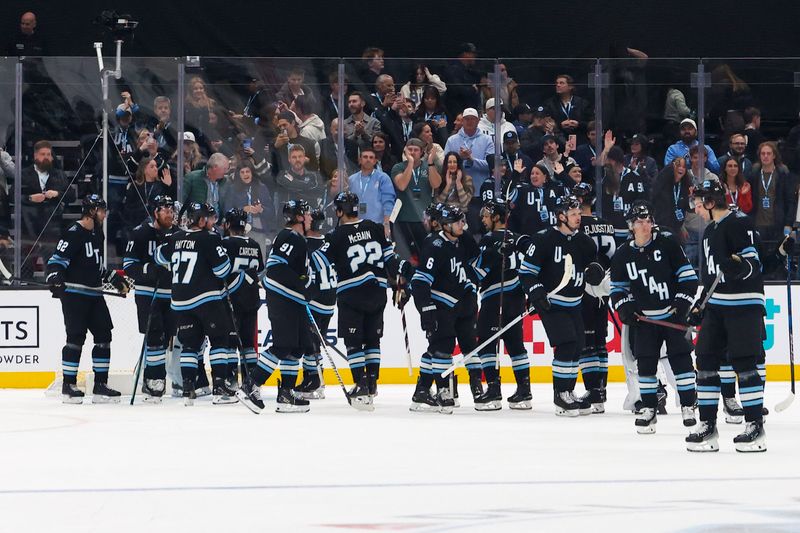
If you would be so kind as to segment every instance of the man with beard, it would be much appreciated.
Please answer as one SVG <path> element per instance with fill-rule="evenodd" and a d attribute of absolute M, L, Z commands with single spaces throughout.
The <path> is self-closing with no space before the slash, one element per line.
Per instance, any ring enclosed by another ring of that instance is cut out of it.
<path fill-rule="evenodd" d="M 697 127 L 694 120 L 688 118 L 681 120 L 680 127 L 680 133 L 681 139 L 670 146 L 667 151 L 664 160 L 664 166 L 669 165 L 676 157 L 684 157 L 689 164 L 689 151 L 692 146 L 698 144 L 697 135 Z M 719 174 L 720 165 L 713 151 L 710 146 L 705 145 L 707 157 L 706 166 L 712 173 Z"/>

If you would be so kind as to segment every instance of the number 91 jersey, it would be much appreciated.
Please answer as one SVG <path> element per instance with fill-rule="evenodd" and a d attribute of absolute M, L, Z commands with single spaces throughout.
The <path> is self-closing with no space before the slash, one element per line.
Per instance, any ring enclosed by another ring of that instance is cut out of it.
<path fill-rule="evenodd" d="M 179 311 L 193 309 L 205 303 L 223 298 L 223 280 L 231 272 L 231 264 L 226 251 L 218 234 L 205 230 L 196 229 L 179 231 L 172 235 L 166 243 L 158 248 L 155 253 L 155 260 L 161 265 L 169 268 L 172 273 L 172 310 Z"/>

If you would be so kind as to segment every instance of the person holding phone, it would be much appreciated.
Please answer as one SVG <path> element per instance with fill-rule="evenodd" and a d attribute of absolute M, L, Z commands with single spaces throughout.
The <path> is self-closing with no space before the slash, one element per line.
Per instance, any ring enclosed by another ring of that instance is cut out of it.
<path fill-rule="evenodd" d="M 554 135 L 548 134 L 542 137 L 542 142 L 543 158 L 537 163 L 543 165 L 548 169 L 551 178 L 564 181 L 566 168 L 568 166 L 577 164 L 573 158 L 569 156 L 569 149 L 577 141 L 573 138 L 572 144 L 568 143 L 563 154 L 559 151 L 559 146 L 558 141 Z"/>
<path fill-rule="evenodd" d="M 231 209 L 241 209 L 247 217 L 247 222 L 251 228 L 247 236 L 253 238 L 262 248 L 271 243 L 271 238 L 277 233 L 277 227 L 272 195 L 268 187 L 257 178 L 257 170 L 250 161 L 244 160 L 236 167 L 230 187 L 226 187 L 222 202 L 222 211 L 226 212 Z"/>

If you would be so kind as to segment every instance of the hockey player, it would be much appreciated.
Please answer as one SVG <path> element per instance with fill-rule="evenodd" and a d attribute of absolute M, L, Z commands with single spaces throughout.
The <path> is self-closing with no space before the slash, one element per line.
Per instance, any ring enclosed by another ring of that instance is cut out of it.
<path fill-rule="evenodd" d="M 611 268 L 611 298 L 621 321 L 631 327 L 633 357 L 637 360 L 639 388 L 641 393 L 642 409 L 635 422 L 637 432 L 641 434 L 655 433 L 658 381 L 656 374 L 662 345 L 666 344 L 667 357 L 675 377 L 685 427 L 696 425 L 694 408 L 696 400 L 695 375 L 691 355 L 692 346 L 681 331 L 639 321 L 639 317 L 682 323 L 692 305 L 697 288 L 697 277 L 677 241 L 654 232 L 653 210 L 648 202 L 636 202 L 628 212 L 627 217 L 633 238 L 622 245 L 613 258 Z"/>
<path fill-rule="evenodd" d="M 483 223 L 488 231 L 479 243 L 480 255 L 470 263 L 480 282 L 481 305 L 478 320 L 478 343 L 481 344 L 509 322 L 525 311 L 525 293 L 519 280 L 517 270 L 520 254 L 517 249 L 524 248 L 528 238 L 508 231 L 506 226 L 509 214 L 507 204 L 500 198 L 485 203 L 481 213 Z M 523 330 L 521 321 L 501 335 L 511 359 L 513 371 L 518 389 L 508 400 L 510 409 L 531 410 L 530 367 L 529 359 L 523 341 Z M 475 399 L 475 409 L 479 411 L 501 410 L 500 376 L 497 368 L 498 346 L 496 342 L 486 347 L 479 355 L 488 386 L 486 392 Z M 501 301 L 503 323 L 499 324 Z"/>
<path fill-rule="evenodd" d="M 423 248 L 420 264 L 410 282 L 415 304 L 420 314 L 421 325 L 428 339 L 428 348 L 421 361 L 420 374 L 412 400 L 411 411 L 433 411 L 448 414 L 452 413 L 455 402 L 447 380 L 442 374 L 451 364 L 456 338 L 474 337 L 476 312 L 473 299 L 468 296 L 476 290 L 463 267 L 468 261 L 464 246 L 458 241 L 464 231 L 464 215 L 459 207 L 442 207 L 440 222 L 442 230 L 437 237 L 426 242 Z M 435 399 L 429 392 L 435 379 L 439 390 Z"/>
<path fill-rule="evenodd" d="M 154 250 L 168 239 L 176 228 L 174 224 L 174 202 L 170 196 L 160 195 L 153 200 L 152 220 L 144 223 L 135 228 L 127 245 L 123 265 L 126 275 L 134 280 L 139 331 L 146 336 L 145 353 L 144 382 L 142 388 L 145 403 L 160 403 L 166 388 L 166 352 L 169 341 L 175 334 L 174 318 L 170 308 L 172 274 L 168 269 L 157 264 L 153 258 Z"/>
<path fill-rule="evenodd" d="M 387 300 L 388 277 L 397 278 L 399 259 L 395 256 L 392 244 L 386 240 L 383 227 L 369 220 L 362 220 L 359 216 L 359 197 L 351 192 L 342 192 L 335 198 L 336 215 L 339 219 L 339 225 L 326 236 L 326 241 L 315 254 L 325 265 L 334 267 L 337 277 L 338 332 L 347 349 L 348 360 L 355 385 L 350 394 L 353 406 L 370 410 L 376 393 L 380 367 L 380 340 L 383 334 L 383 315 Z"/>
<path fill-rule="evenodd" d="M 258 415 L 265 407 L 260 395 L 260 388 L 280 365 L 281 377 L 279 382 L 276 412 L 309 412 L 310 406 L 309 401 L 295 396 L 292 392 L 295 386 L 301 358 L 304 354 L 313 352 L 310 327 L 307 311 L 308 302 L 305 293 L 310 284 L 306 236 L 311 224 L 310 206 L 303 200 L 290 200 L 284 204 L 282 211 L 285 221 L 285 228 L 276 236 L 266 263 L 266 273 L 263 280 L 266 291 L 266 302 L 272 330 L 273 341 L 270 347 L 259 354 L 257 362 L 236 393 L 244 405 Z"/>
<path fill-rule="evenodd" d="M 46 280 L 53 295 L 61 300 L 66 332 L 66 343 L 62 350 L 62 364 L 63 374 L 62 397 L 65 404 L 81 404 L 85 395 L 76 385 L 80 358 L 87 331 L 91 332 L 93 337 L 92 364 L 94 374 L 93 403 L 119 403 L 121 394 L 107 386 L 110 359 L 111 331 L 113 326 L 110 314 L 104 299 L 99 292 L 104 282 L 110 282 L 119 292 L 126 293 L 129 289 L 125 280 L 114 271 L 103 267 L 103 236 L 102 225 L 107 213 L 106 203 L 99 195 L 91 194 L 82 200 L 81 218 L 64 233 L 48 263 Z"/>
<path fill-rule="evenodd" d="M 587 391 L 585 398 L 591 405 L 592 413 L 603 413 L 606 399 L 606 388 L 608 372 L 608 354 L 606 344 L 608 329 L 608 314 L 607 305 L 603 297 L 608 295 L 605 291 L 592 295 L 588 291 L 583 294 L 582 306 L 585 334 L 585 343 L 579 363 L 584 385 Z M 610 270 L 611 260 L 617 249 L 614 226 L 607 221 L 592 214 L 595 197 L 592 186 L 585 182 L 576 185 L 571 192 L 581 201 L 581 232 L 592 238 L 598 251 L 596 261 L 606 271 Z"/>
<path fill-rule="evenodd" d="M 172 274 L 172 292 L 171 309 L 176 313 L 177 335 L 182 346 L 181 363 L 184 403 L 188 406 L 193 405 L 196 397 L 195 390 L 199 367 L 198 362 L 206 336 L 210 345 L 209 355 L 213 384 L 213 403 L 218 404 L 236 403 L 235 393 L 226 382 L 228 375 L 228 355 L 232 326 L 230 314 L 225 298 L 224 280 L 231 271 L 231 264 L 219 235 L 207 229 L 207 224 L 216 217 L 213 208 L 207 204 L 192 202 L 187 206 L 188 229 L 174 233 L 155 253 L 155 259 L 161 265 L 170 267 Z"/>
<path fill-rule="evenodd" d="M 313 281 L 309 293 L 309 306 L 312 315 L 321 333 L 325 336 L 335 309 L 337 281 L 336 273 L 332 266 L 321 257 L 312 254 L 325 244 L 325 237 L 320 232 L 325 220 L 325 213 L 318 208 L 311 211 L 311 225 L 306 237 L 310 260 L 310 265 L 313 272 Z M 315 334 L 312 338 L 313 350 L 303 356 L 303 377 L 301 382 L 295 390 L 295 394 L 304 399 L 323 399 L 325 386 L 321 370 L 321 342 Z"/>
<path fill-rule="evenodd" d="M 701 272 L 703 287 L 702 300 L 718 275 L 719 281 L 704 311 L 694 306 L 689 315 L 690 325 L 701 325 L 696 345 L 697 363 L 697 383 L 700 424 L 686 439 L 688 451 L 718 451 L 717 410 L 720 393 L 720 365 L 725 359 L 726 350 L 738 379 L 746 424 L 744 432 L 734 438 L 735 450 L 742 452 L 766 452 L 766 439 L 762 415 L 764 384 L 758 372 L 757 363 L 762 347 L 762 318 L 764 311 L 763 283 L 754 227 L 749 218 L 733 216 L 728 207 L 724 190 L 717 180 L 706 180 L 694 192 L 695 197 L 700 198 L 712 221 L 705 229 L 702 245 L 705 261 Z"/>
<path fill-rule="evenodd" d="M 240 362 L 235 351 L 238 345 L 245 366 L 242 370 L 243 375 L 251 371 L 256 362 L 257 355 L 257 316 L 261 303 L 259 288 L 259 275 L 264 267 L 263 255 L 259 243 L 246 235 L 248 214 L 234 207 L 226 212 L 223 221 L 225 236 L 222 241 L 232 265 L 231 271 L 226 281 L 236 327 L 232 332 L 228 362 L 228 378 L 230 387 L 236 390 L 239 386 L 237 371 Z M 238 331 L 239 339 L 235 338 Z"/>
<path fill-rule="evenodd" d="M 554 353 L 553 376 L 555 413 L 560 416 L 575 416 L 591 413 L 589 401 L 575 397 L 574 388 L 578 372 L 579 359 L 584 345 L 584 328 L 581 306 L 585 277 L 587 272 L 592 281 L 597 282 L 602 278 L 603 269 L 594 261 L 598 251 L 591 238 L 579 231 L 581 222 L 580 199 L 572 195 L 561 198 L 555 207 L 557 226 L 543 231 L 534 237 L 518 270 L 522 282 L 528 295 L 528 301 L 539 315 Z M 548 297 L 549 292 L 556 288 L 564 275 L 565 258 L 569 254 L 574 264 L 570 282 L 556 294 Z"/>

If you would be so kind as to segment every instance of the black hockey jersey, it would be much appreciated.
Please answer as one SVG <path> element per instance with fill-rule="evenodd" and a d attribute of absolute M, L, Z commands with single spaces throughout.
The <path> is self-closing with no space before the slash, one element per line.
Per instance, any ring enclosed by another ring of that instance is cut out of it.
<path fill-rule="evenodd" d="M 172 297 L 171 308 L 176 311 L 191 310 L 207 302 L 224 299 L 224 280 L 231 270 L 231 264 L 219 235 L 208 230 L 194 229 L 177 231 L 171 235 L 167 242 L 156 249 L 154 258 L 159 265 L 168 266 L 172 273 Z"/>
<path fill-rule="evenodd" d="M 261 303 L 258 275 L 264 268 L 263 255 L 259 244 L 254 240 L 245 236 L 229 236 L 223 239 L 223 245 L 232 264 L 231 271 L 226 280 L 227 288 L 230 294 L 232 302 L 236 309 L 248 311 L 257 310 Z"/>
<path fill-rule="evenodd" d="M 433 303 L 440 308 L 454 308 L 460 300 L 476 288 L 467 275 L 465 266 L 468 266 L 465 247 L 458 241 L 449 241 L 441 231 L 437 237 L 427 242 L 424 246 L 420 258 L 420 262 L 411 280 L 411 288 L 415 303 L 419 310 Z"/>
<path fill-rule="evenodd" d="M 96 290 L 102 288 L 106 270 L 103 266 L 103 253 L 104 235 L 101 227 L 97 227 L 93 230 L 86 229 L 80 223 L 75 222 L 65 231 L 54 252 L 47 264 L 47 279 L 50 280 L 54 275 L 63 274 L 63 282 L 71 284 L 64 292 L 92 296 L 101 296 Z M 80 288 L 95 289 L 95 291 L 85 291 Z"/>
<path fill-rule="evenodd" d="M 570 282 L 557 293 L 549 297 L 551 305 L 566 307 L 575 307 L 580 305 L 584 291 L 584 271 L 591 262 L 595 261 L 597 249 L 592 239 L 583 233 L 577 232 L 571 235 L 565 235 L 556 228 L 550 228 L 534 236 L 526 251 L 522 262 L 518 270 L 521 281 L 527 293 L 531 294 L 534 290 L 542 288 L 549 293 L 558 286 L 564 275 L 564 257 L 570 255 L 573 262 L 573 270 Z"/>
<path fill-rule="evenodd" d="M 605 269 L 610 268 L 612 258 L 617 250 L 616 233 L 613 225 L 605 220 L 593 215 L 589 216 L 585 215 L 581 217 L 581 224 L 580 231 L 588 236 L 593 240 L 598 251 L 596 261 Z"/>
<path fill-rule="evenodd" d="M 480 255 L 469 262 L 480 284 L 481 301 L 502 292 L 522 291 L 517 269 L 522 259 L 526 244 L 530 239 L 526 236 L 522 236 L 502 230 L 486 233 L 479 244 Z M 503 252 L 501 247 L 504 237 L 506 242 L 505 261 L 505 271 L 503 274 Z M 504 277 L 501 287 L 501 277 Z"/>
<path fill-rule="evenodd" d="M 370 299 L 379 291 L 385 292 L 388 287 L 388 276 L 396 277 L 399 260 L 395 255 L 393 245 L 386 240 L 383 226 L 369 220 L 360 220 L 356 222 L 342 224 L 326 235 L 326 242 L 315 254 L 323 256 L 329 265 L 335 269 L 337 278 L 337 299 Z"/>
<path fill-rule="evenodd" d="M 495 189 L 496 181 L 492 176 L 482 182 L 479 192 L 481 202 L 485 204 L 485 203 L 494 199 L 495 197 Z M 516 186 L 516 183 L 512 182 L 510 178 L 504 177 L 501 180 L 500 196 L 504 198 L 512 196 L 513 191 Z"/>
<path fill-rule="evenodd" d="M 280 295 L 302 305 L 308 304 L 305 293 L 311 283 L 307 249 L 307 242 L 304 236 L 289 228 L 285 228 L 278 233 L 273 243 L 266 264 L 266 274 L 263 280 L 265 289 L 270 292 Z"/>
<path fill-rule="evenodd" d="M 158 230 L 150 223 L 145 223 L 136 227 L 133 231 L 130 239 L 127 244 L 123 262 L 123 268 L 127 276 L 133 279 L 135 286 L 135 295 L 153 299 L 157 284 L 158 288 L 155 297 L 159 299 L 171 299 L 171 280 L 172 276 L 168 269 L 158 264 L 153 257 L 157 247 L 166 242 L 177 228 L 171 228 L 165 231 Z"/>
<path fill-rule="evenodd" d="M 758 248 L 756 231 L 749 217 L 739 217 L 732 213 L 707 226 L 703 235 L 702 246 L 705 262 L 701 272 L 703 287 L 708 289 L 716 276 L 720 263 L 732 257 L 735 253 L 748 265 L 748 272 L 742 279 L 727 281 L 723 275 L 707 305 L 728 308 L 735 306 L 765 306 L 763 279 L 761 269 L 761 261 Z"/>
<path fill-rule="evenodd" d="M 326 241 L 324 236 L 312 237 L 308 236 L 307 239 L 308 250 L 310 255 L 310 264 L 313 274 L 313 281 L 309 291 L 309 306 L 313 312 L 325 315 L 332 315 L 334 311 L 336 302 L 336 291 L 338 282 L 337 275 L 335 270 L 324 255 L 313 253 L 324 245 Z"/>
<path fill-rule="evenodd" d="M 615 311 L 627 304 L 631 304 L 646 317 L 660 320 L 668 318 L 677 300 L 682 299 L 687 308 L 693 304 L 697 290 L 698 278 L 679 244 L 670 238 L 654 232 L 654 237 L 647 245 L 640 247 L 632 239 L 621 246 L 612 260 L 610 297 Z"/>
<path fill-rule="evenodd" d="M 519 234 L 533 235 L 556 224 L 555 205 L 557 200 L 566 194 L 566 190 L 562 183 L 554 180 L 548 180 L 541 188 L 535 187 L 530 183 L 523 183 L 514 188 L 508 200 L 512 207 L 509 223 L 509 229 Z"/>

